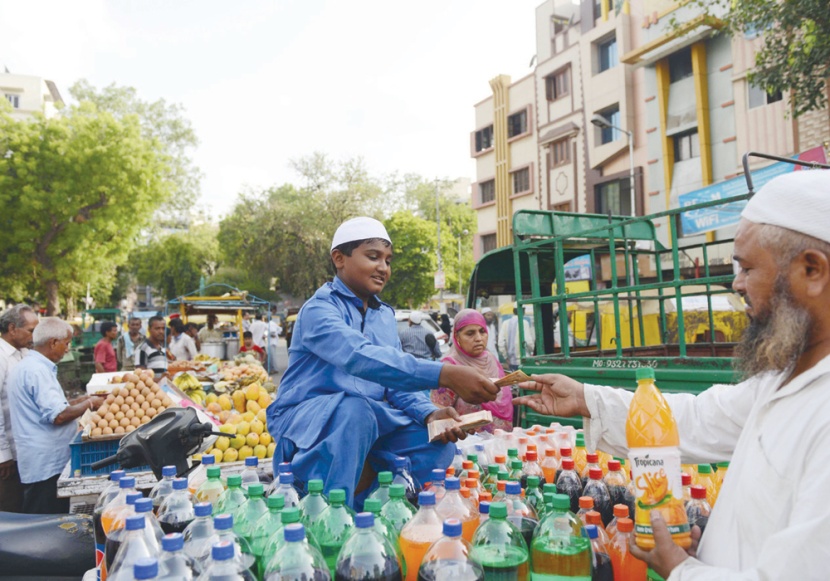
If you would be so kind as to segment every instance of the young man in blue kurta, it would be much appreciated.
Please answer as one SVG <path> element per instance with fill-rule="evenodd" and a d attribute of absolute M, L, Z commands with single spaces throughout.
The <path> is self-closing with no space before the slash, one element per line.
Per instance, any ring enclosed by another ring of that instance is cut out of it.
<path fill-rule="evenodd" d="M 390 469 L 395 456 L 409 457 L 415 477 L 425 483 L 432 468 L 447 468 L 455 452 L 454 442 L 465 435 L 457 428 L 445 432 L 441 442 L 428 443 L 426 423 L 439 419 L 458 416 L 452 408 L 438 409 L 432 404 L 424 390 L 440 385 L 456 391 L 465 401 L 492 401 L 499 392 L 494 383 L 471 368 L 418 359 L 401 351 L 393 309 L 377 298 L 391 272 L 392 244 L 381 222 L 368 218 L 356 218 L 342 224 L 333 237 L 331 257 L 338 273 L 333 282 L 324 284 L 302 308 L 295 324 L 288 364 L 274 403 L 268 408 L 268 429 L 278 442 L 273 460 L 275 469 L 280 462 L 290 462 L 296 478 L 303 482 L 316 478 L 324 480 L 326 492 L 335 488 L 345 489 L 350 506 L 366 484 L 365 463 L 375 472 Z"/>

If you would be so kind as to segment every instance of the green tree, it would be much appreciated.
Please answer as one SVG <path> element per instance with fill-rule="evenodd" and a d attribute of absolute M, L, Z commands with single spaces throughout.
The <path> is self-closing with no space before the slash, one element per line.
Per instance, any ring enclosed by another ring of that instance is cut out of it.
<path fill-rule="evenodd" d="M 436 269 L 436 230 L 435 225 L 407 211 L 401 211 L 394 214 L 384 223 L 394 245 L 391 278 L 382 294 L 383 300 L 396 307 L 403 308 L 416 308 L 427 300 L 434 292 L 433 275 Z"/>
<path fill-rule="evenodd" d="M 40 115 L 25 121 L 13 119 L 5 102 L 0 110 L 0 204 L 3 209 L 0 232 L 0 267 L 11 283 L 25 286 L 33 296 L 45 293 L 47 313 L 51 315 L 60 312 L 60 296 L 83 296 L 88 282 L 96 289 L 114 284 L 116 267 L 124 262 L 139 232 L 159 206 L 171 197 L 171 183 L 163 177 L 168 174 L 168 157 L 153 140 L 144 137 L 137 116 L 126 115 L 119 119 L 86 101 L 49 120 Z"/>
<path fill-rule="evenodd" d="M 198 289 L 202 277 L 208 278 L 215 273 L 218 263 L 218 245 L 214 237 L 210 237 L 210 228 L 205 227 L 201 228 L 196 227 L 190 231 L 171 234 L 140 247 L 135 250 L 131 258 L 138 280 L 151 284 L 167 301 L 174 298 Z"/>

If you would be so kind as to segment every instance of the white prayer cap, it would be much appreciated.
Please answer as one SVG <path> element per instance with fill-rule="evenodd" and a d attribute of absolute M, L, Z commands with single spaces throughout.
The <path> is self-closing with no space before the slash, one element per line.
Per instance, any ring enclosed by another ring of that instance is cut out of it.
<path fill-rule="evenodd" d="M 776 177 L 763 186 L 748 202 L 741 214 L 742 218 L 758 224 L 767 224 L 784 228 L 830 243 L 830 228 L 826 225 L 830 214 L 830 170 L 799 170 Z"/>
<path fill-rule="evenodd" d="M 409 321 L 415 325 L 419 325 L 422 321 L 423 320 L 423 316 L 421 312 L 419 311 L 412 311 L 409 316 Z"/>
<path fill-rule="evenodd" d="M 391 240 L 383 224 L 378 220 L 368 217 L 357 217 L 342 223 L 337 229 L 332 240 L 331 248 L 332 252 L 339 245 L 350 242 L 374 238 L 379 238 L 388 241 L 391 245 Z"/>
<path fill-rule="evenodd" d="M 483 309 L 482 307 L 481 313 L 484 314 L 491 312 L 492 312 L 492 309 L 489 307 L 484 307 Z"/>

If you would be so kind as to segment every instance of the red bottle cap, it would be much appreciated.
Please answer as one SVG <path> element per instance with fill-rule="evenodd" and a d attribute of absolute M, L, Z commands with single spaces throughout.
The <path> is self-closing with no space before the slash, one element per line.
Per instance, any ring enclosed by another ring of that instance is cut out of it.
<path fill-rule="evenodd" d="M 581 496 L 578 501 L 579 509 L 587 509 L 589 510 L 593 508 L 594 504 L 594 499 L 589 496 Z"/>
<path fill-rule="evenodd" d="M 707 491 L 705 486 L 699 485 L 691 485 L 691 495 L 693 499 L 705 499 L 707 495 Z"/>
<path fill-rule="evenodd" d="M 531 443 L 527 445 L 527 452 L 533 451 L 537 453 L 538 449 L 536 445 Z"/>
<path fill-rule="evenodd" d="M 621 469 L 621 465 L 620 461 L 616 460 L 609 460 L 608 463 L 608 470 L 611 471 L 617 471 Z"/>
<path fill-rule="evenodd" d="M 555 457 L 556 454 L 556 450 L 552 448 L 547 448 L 545 451 L 545 456 L 548 457 Z"/>
<path fill-rule="evenodd" d="M 598 527 L 602 525 L 601 515 L 598 511 L 591 510 L 586 513 L 586 523 L 589 524 L 597 525 Z"/>
<path fill-rule="evenodd" d="M 684 472 L 682 474 L 681 472 L 681 477 L 682 485 L 685 486 L 689 486 L 692 484 L 692 480 L 691 475 Z"/>
<path fill-rule="evenodd" d="M 526 456 L 528 461 L 536 461 L 538 457 L 537 452 L 533 450 L 529 450 Z"/>
<path fill-rule="evenodd" d="M 502 492 L 505 491 L 506 481 L 501 480 L 497 482 L 497 490 Z"/>
<path fill-rule="evenodd" d="M 494 459 L 495 463 L 498 464 L 505 464 L 507 458 L 503 455 L 496 455 Z"/>
<path fill-rule="evenodd" d="M 627 505 L 621 504 L 616 504 L 613 508 L 613 516 L 617 518 L 629 518 L 629 509 Z"/>
<path fill-rule="evenodd" d="M 633 529 L 633 521 L 629 518 L 620 518 L 617 522 L 617 528 L 618 532 L 631 532 Z"/>
<path fill-rule="evenodd" d="M 589 478 L 593 480 L 601 480 L 602 478 L 602 469 L 600 468 L 591 468 L 589 471 Z"/>
<path fill-rule="evenodd" d="M 464 460 L 463 462 L 462 460 L 462 467 L 464 470 L 468 470 L 472 469 L 473 465 L 473 462 L 468 460 Z"/>
<path fill-rule="evenodd" d="M 573 459 L 569 458 L 563 458 L 562 461 L 562 469 L 567 470 L 573 470 L 575 465 Z"/>
<path fill-rule="evenodd" d="M 590 453 L 586 454 L 586 459 L 588 463 L 598 463 L 599 459 L 598 454 L 594 453 Z"/>
<path fill-rule="evenodd" d="M 560 448 L 560 455 L 563 457 L 571 457 L 572 455 L 572 449 L 569 447 L 564 447 Z"/>

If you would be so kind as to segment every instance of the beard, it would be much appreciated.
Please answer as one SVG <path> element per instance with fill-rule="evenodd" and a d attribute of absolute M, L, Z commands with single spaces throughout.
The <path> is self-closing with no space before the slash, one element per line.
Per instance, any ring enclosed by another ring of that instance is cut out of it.
<path fill-rule="evenodd" d="M 780 372 L 792 365 L 804 351 L 807 346 L 813 323 L 808 312 L 795 303 L 787 280 L 783 275 L 779 275 L 775 282 L 772 297 L 765 312 L 757 314 L 751 321 L 735 351 L 735 367 L 742 375 L 744 379 L 766 372 Z"/>

